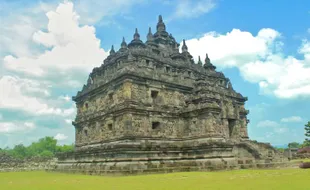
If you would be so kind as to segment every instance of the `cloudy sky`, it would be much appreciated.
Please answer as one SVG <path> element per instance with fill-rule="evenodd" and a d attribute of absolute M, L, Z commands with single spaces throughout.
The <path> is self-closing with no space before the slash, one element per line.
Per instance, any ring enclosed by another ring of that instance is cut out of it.
<path fill-rule="evenodd" d="M 203 59 L 206 52 L 218 69 L 231 79 L 234 88 L 250 99 L 245 106 L 250 110 L 248 130 L 251 139 L 281 145 L 294 141 L 300 142 L 304 141 L 304 125 L 310 118 L 310 1 L 306 0 L 280 0 L 266 1 L 254 0 L 250 1 L 206 0 L 91 0 L 84 1 L 80 0 L 71 1 L 67 0 L 0 0 L 0 147 L 12 146 L 19 143 L 29 144 L 44 136 L 54 136 L 61 144 L 74 142 L 74 129 L 70 122 L 75 118 L 76 111 L 75 106 L 71 99 L 86 81 L 88 75 L 93 67 L 101 65 L 112 44 L 118 49 L 123 35 L 129 42 L 132 38 L 136 26 L 144 41 L 149 25 L 155 29 L 158 15 L 162 14 L 168 30 L 180 42 L 185 39 L 192 55 L 197 59 L 199 54 Z"/>

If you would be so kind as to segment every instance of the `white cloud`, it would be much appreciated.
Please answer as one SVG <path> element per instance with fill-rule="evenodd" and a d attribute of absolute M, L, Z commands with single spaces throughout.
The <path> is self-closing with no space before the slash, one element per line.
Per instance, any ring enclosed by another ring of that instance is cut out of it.
<path fill-rule="evenodd" d="M 205 35 L 198 39 L 194 38 L 195 39 L 186 40 L 186 43 L 189 48 L 189 50 L 197 61 L 199 55 L 203 58 L 205 58 L 205 54 L 207 53 L 214 63 L 221 67 L 226 68 L 228 67 L 241 66 L 247 63 L 260 57 L 266 56 L 268 53 L 268 47 L 274 39 L 278 38 L 280 35 L 277 31 L 270 29 L 263 29 L 255 36 L 248 32 L 242 31 L 238 29 L 233 29 L 232 31 L 224 35 L 213 32 L 206 33 Z"/>
<path fill-rule="evenodd" d="M 58 98 L 67 102 L 71 101 L 71 97 L 67 95 L 63 96 L 61 96 Z"/>
<path fill-rule="evenodd" d="M 214 0 L 197 0 L 193 1 L 187 0 L 179 0 L 173 4 L 177 4 L 176 9 L 171 19 L 176 18 L 194 18 L 207 13 L 209 12 L 216 7 L 216 4 Z"/>
<path fill-rule="evenodd" d="M 3 118 L 2 114 L 0 112 L 0 120 L 4 119 Z"/>
<path fill-rule="evenodd" d="M 266 138 L 270 138 L 274 136 L 274 133 L 272 132 L 266 132 L 265 135 Z"/>
<path fill-rule="evenodd" d="M 94 24 L 99 22 L 104 18 L 116 15 L 123 15 L 129 13 L 131 8 L 135 5 L 141 4 L 146 2 L 148 1 L 142 0 L 112 0 L 114 1 L 108 0 L 86 0 L 88 1 L 80 0 L 75 0 L 74 3 L 78 13 L 81 15 L 81 23 L 84 24 Z"/>
<path fill-rule="evenodd" d="M 310 69 L 309 65 L 310 61 L 310 44 L 308 41 L 304 41 L 298 52 L 304 55 L 304 59 L 302 60 L 292 57 L 293 56 L 284 57 L 281 48 L 284 44 L 279 40 L 282 34 L 272 29 L 261 29 L 255 37 L 250 32 L 241 31 L 238 29 L 233 29 L 232 31 L 224 35 L 213 32 L 206 33 L 204 36 L 198 39 L 191 39 L 186 41 L 187 44 L 192 55 L 197 59 L 199 54 L 203 59 L 207 52 L 213 63 L 217 66 L 221 68 L 238 67 L 243 78 L 250 82 L 259 84 L 260 89 L 262 94 L 271 94 L 279 98 L 295 98 L 301 96 L 310 96 Z"/>
<path fill-rule="evenodd" d="M 38 52 L 38 49 L 36 48 L 30 43 L 31 37 L 36 30 L 43 27 L 43 23 L 47 20 L 44 16 L 45 11 L 51 10 L 54 6 L 51 4 L 43 3 L 41 2 L 37 4 L 29 6 L 28 5 L 20 6 L 20 4 L 12 2 L 0 2 L 1 12 L 4 13 L 1 17 L 0 34 L 0 57 L 9 52 L 16 56 L 30 56 Z"/>
<path fill-rule="evenodd" d="M 279 125 L 277 122 L 269 120 L 264 120 L 266 121 L 260 121 L 257 125 L 257 127 L 278 127 Z"/>
<path fill-rule="evenodd" d="M 303 40 L 302 44 L 299 50 L 299 53 L 303 54 L 305 58 L 306 62 L 308 65 L 309 67 L 310 63 L 310 42 L 307 40 Z"/>
<path fill-rule="evenodd" d="M 49 95 L 49 91 L 45 87 L 44 83 L 39 83 L 35 81 L 27 79 L 22 79 L 18 77 L 6 76 L 0 77 L 0 108 L 10 109 L 15 110 L 22 110 L 26 112 L 39 115 L 50 114 L 60 115 L 67 116 L 71 115 L 75 112 L 74 108 L 65 109 L 55 108 L 48 105 L 44 99 L 40 98 L 40 95 L 44 96 Z"/>
<path fill-rule="evenodd" d="M 109 54 L 100 48 L 100 40 L 95 37 L 95 27 L 85 25 L 83 26 L 79 26 L 79 17 L 73 9 L 73 3 L 69 2 L 59 4 L 56 11 L 50 11 L 46 14 L 48 18 L 48 27 L 46 32 L 40 30 L 34 33 L 33 37 L 33 41 L 46 47 L 51 49 L 37 55 L 16 57 L 9 55 L 4 58 L 4 66 L 9 70 L 25 73 L 31 75 L 40 77 L 48 75 L 48 72 L 52 70 L 60 71 L 59 74 L 63 74 L 74 69 L 78 69 L 89 73 L 95 66 L 101 66 L 103 59 Z"/>
<path fill-rule="evenodd" d="M 298 116 L 293 116 L 289 117 L 283 118 L 282 117 L 281 122 L 301 122 L 302 120 L 302 118 Z"/>
<path fill-rule="evenodd" d="M 54 135 L 54 139 L 59 140 L 57 141 L 62 141 L 67 139 L 69 137 L 63 134 L 59 133 L 55 136 Z"/>
<path fill-rule="evenodd" d="M 19 132 L 32 130 L 36 128 L 35 124 L 31 122 L 26 122 L 22 123 L 18 122 L 0 122 L 0 133 L 5 133 L 3 134 L 10 133 L 14 133 Z"/>
<path fill-rule="evenodd" d="M 45 13 L 51 10 L 54 10 L 57 5 L 57 1 L 41 2 L 25 4 L 22 6 L 18 3 L 7 1 L 9 2 L 0 2 L 0 10 L 3 14 L 1 19 L 0 32 L 0 57 L 1 57 L 8 53 L 12 54 L 15 57 L 32 57 L 40 52 L 39 47 L 32 43 L 33 35 L 38 29 L 46 29 L 45 24 L 47 20 Z M 107 17 L 115 15 L 120 13 L 124 14 L 128 13 L 133 5 L 145 2 L 144 0 L 112 0 L 114 1 L 106 0 L 89 0 L 85 1 L 81 0 L 75 0 L 74 2 L 77 12 L 82 16 L 80 22 L 82 24 L 94 24 L 99 22 L 105 17 L 105 22 L 110 22 Z M 64 0 L 64 4 L 72 4 L 69 0 Z"/>
<path fill-rule="evenodd" d="M 257 125 L 257 127 L 262 128 L 271 128 L 266 134 L 266 138 L 267 136 L 268 138 L 274 135 L 274 133 L 277 134 L 281 134 L 289 132 L 289 128 L 285 126 L 283 126 L 278 123 L 274 121 L 268 120 L 263 120 L 265 121 L 260 121 Z M 271 130 L 272 128 L 273 132 L 271 132 Z"/>
<path fill-rule="evenodd" d="M 65 119 L 65 121 L 67 124 L 71 124 L 72 122 L 72 120 L 70 119 Z"/>
<path fill-rule="evenodd" d="M 289 129 L 285 127 L 280 127 L 282 128 L 276 128 L 275 127 L 274 132 L 278 134 L 282 134 L 288 132 L 289 130 Z"/>

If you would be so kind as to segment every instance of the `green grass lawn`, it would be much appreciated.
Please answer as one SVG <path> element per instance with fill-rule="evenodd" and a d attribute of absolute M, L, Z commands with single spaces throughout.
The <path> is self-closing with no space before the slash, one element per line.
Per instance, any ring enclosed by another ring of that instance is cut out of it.
<path fill-rule="evenodd" d="M 222 189 L 233 190 L 310 190 L 310 169 L 295 169 L 281 169 L 259 170 L 242 170 L 211 172 L 199 172 L 177 173 L 128 176 L 119 176 L 115 177 L 103 176 L 95 176 L 79 175 L 39 172 L 22 172 L 0 173 L 0 189 L 5 190 L 71 190 L 75 189 L 80 190 L 145 190 L 203 190 L 207 189 L 218 190 Z"/>
<path fill-rule="evenodd" d="M 296 159 L 294 160 L 289 161 L 292 162 L 297 163 L 306 162 L 310 162 L 310 159 Z"/>

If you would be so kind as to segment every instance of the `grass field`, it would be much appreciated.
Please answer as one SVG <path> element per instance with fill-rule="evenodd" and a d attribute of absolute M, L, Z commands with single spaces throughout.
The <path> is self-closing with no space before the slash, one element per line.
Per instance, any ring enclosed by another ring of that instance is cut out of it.
<path fill-rule="evenodd" d="M 229 190 L 310 190 L 310 169 L 283 169 L 261 170 L 242 170 L 211 172 L 199 172 L 179 173 L 159 174 L 115 177 L 93 176 L 66 174 L 39 172 L 22 172 L 0 173 L 0 189 L 3 190 L 98 190 L 165 190 L 203 190 L 207 189 L 218 190 L 226 189 Z"/>
<path fill-rule="evenodd" d="M 304 162 L 310 162 L 310 159 L 296 159 L 294 160 L 289 161 L 292 162 L 297 163 Z"/>

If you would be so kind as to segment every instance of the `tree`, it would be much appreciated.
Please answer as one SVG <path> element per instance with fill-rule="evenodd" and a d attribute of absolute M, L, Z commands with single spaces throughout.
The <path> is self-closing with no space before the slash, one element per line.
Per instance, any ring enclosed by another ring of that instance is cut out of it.
<path fill-rule="evenodd" d="M 45 150 L 39 154 L 39 157 L 46 158 L 51 158 L 55 155 L 53 153 L 47 150 Z"/>
<path fill-rule="evenodd" d="M 7 154 L 15 158 L 19 158 L 21 159 L 35 157 L 50 158 L 55 156 L 55 153 L 60 152 L 69 152 L 74 151 L 74 144 L 68 145 L 57 145 L 57 140 L 52 137 L 45 137 L 40 139 L 36 142 L 34 142 L 30 145 L 26 147 L 22 144 L 17 145 L 12 149 L 8 148 L 2 149 L 0 147 L 0 154 Z"/>
<path fill-rule="evenodd" d="M 57 152 L 70 152 L 74 150 L 74 145 L 72 144 L 73 145 L 69 145 L 57 146 Z"/>
<path fill-rule="evenodd" d="M 305 126 L 305 135 L 306 137 L 310 137 L 310 121 L 308 121 L 308 122 Z M 302 147 L 306 147 L 310 146 L 310 139 L 306 138 L 302 146 Z"/>
<path fill-rule="evenodd" d="M 288 144 L 288 147 L 291 148 L 299 148 L 300 146 L 300 144 L 296 142 L 292 142 Z"/>
<path fill-rule="evenodd" d="M 308 122 L 305 126 L 305 132 L 306 130 L 305 136 L 308 137 L 310 137 L 310 121 L 308 121 Z M 308 139 L 306 138 L 306 141 L 310 141 L 310 139 Z"/>
<path fill-rule="evenodd" d="M 286 150 L 283 148 L 276 148 L 278 151 L 283 152 Z"/>
<path fill-rule="evenodd" d="M 27 148 L 22 144 L 18 144 L 20 145 L 16 145 L 13 149 L 13 150 L 9 152 L 9 154 L 16 158 L 25 158 L 27 155 Z"/>
<path fill-rule="evenodd" d="M 42 138 L 37 142 L 32 143 L 28 148 L 29 150 L 29 155 L 30 157 L 34 156 L 38 156 L 41 153 L 46 150 L 52 153 L 53 155 L 56 151 L 57 147 L 57 140 L 52 137 L 44 137 L 46 138 Z"/>

